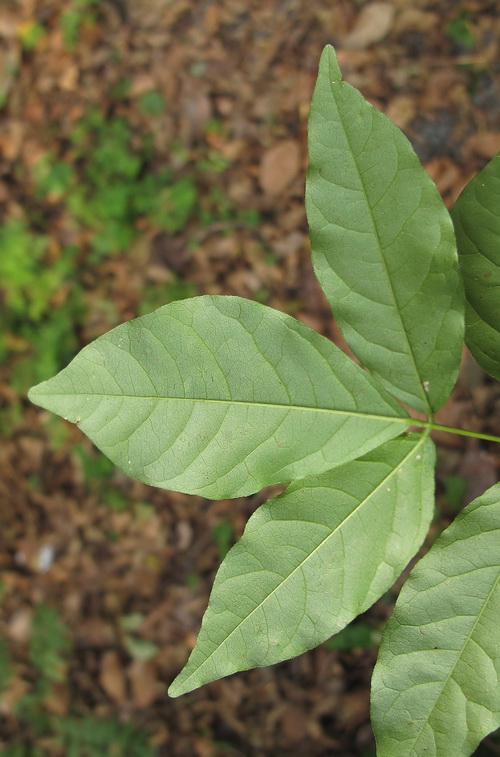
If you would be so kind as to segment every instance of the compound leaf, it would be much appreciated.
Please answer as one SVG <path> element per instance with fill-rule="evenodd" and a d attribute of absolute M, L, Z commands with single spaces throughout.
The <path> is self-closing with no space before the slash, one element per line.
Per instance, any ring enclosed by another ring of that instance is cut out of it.
<path fill-rule="evenodd" d="M 409 422 L 400 406 L 359 367 L 329 341 L 291 317 L 257 303 L 235 297 L 204 296 L 178 302 L 121 325 L 90 344 L 58 375 L 30 390 L 30 400 L 78 424 L 91 440 L 125 473 L 148 484 L 216 498 L 234 497 L 252 493 L 267 485 L 318 473 L 355 458 L 402 432 Z"/>
<path fill-rule="evenodd" d="M 459 262 L 463 278 L 466 298 L 465 321 L 465 337 L 467 345 L 482 368 L 496 378 L 500 380 L 500 152 L 483 170 L 472 179 L 459 196 L 451 212 L 455 226 L 459 255 Z"/>
<path fill-rule="evenodd" d="M 484 736 L 500 725 L 500 655 L 499 632 L 500 604 L 500 483 L 468 506 L 441 535 L 428 553 L 410 573 L 385 632 L 373 680 L 372 693 L 372 715 L 377 741 L 379 757 L 439 757 L 446 754 L 455 757 L 466 757 L 471 754 Z"/>
<path fill-rule="evenodd" d="M 398 128 L 364 99 L 361 93 L 343 81 L 333 48 L 327 46 L 322 55 L 309 121 L 309 166 L 306 195 L 313 261 L 316 274 L 348 343 L 361 362 L 397 397 L 419 411 L 435 410 L 443 404 L 454 386 L 460 363 L 463 335 L 463 300 L 452 223 L 435 186 L 422 167 L 409 142 Z"/>
<path fill-rule="evenodd" d="M 283 494 L 261 506 L 250 519 L 241 540 L 230 550 L 218 572 L 197 644 L 186 666 L 168 692 L 176 696 L 236 671 L 267 665 L 296 656 L 324 641 L 365 610 L 389 588 L 422 543 L 433 514 L 433 473 L 434 451 L 432 443 L 420 434 L 411 434 L 388 442 L 360 459 L 318 476 L 292 483 Z"/>

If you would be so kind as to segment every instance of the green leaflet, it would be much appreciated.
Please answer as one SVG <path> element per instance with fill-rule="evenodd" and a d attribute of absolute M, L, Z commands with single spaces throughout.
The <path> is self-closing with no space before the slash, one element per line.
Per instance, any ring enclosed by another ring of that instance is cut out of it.
<path fill-rule="evenodd" d="M 83 349 L 64 371 L 29 391 L 30 400 L 78 424 L 89 437 L 125 473 L 148 484 L 216 498 L 228 498 L 252 493 L 268 485 L 319 473 L 361 455 L 402 432 L 409 423 L 403 409 L 359 367 L 329 341 L 291 317 L 257 303 L 235 297 L 204 296 L 177 302 L 117 327 Z"/>
<path fill-rule="evenodd" d="M 367 102 L 359 92 L 343 81 L 333 48 L 326 47 L 322 56 L 309 120 L 309 148 L 310 160 L 306 191 L 306 201 L 315 271 L 348 344 L 361 361 L 392 393 L 415 409 L 427 413 L 440 407 L 451 393 L 459 368 L 463 338 L 463 304 L 452 224 L 435 186 L 422 167 L 410 144 L 398 128 Z"/>
<path fill-rule="evenodd" d="M 218 572 L 197 644 L 186 666 L 172 685 L 168 694 L 176 696 L 236 671 L 270 664 L 293 657 L 326 640 L 366 609 L 388 589 L 421 545 L 433 514 L 434 483 L 433 479 L 434 447 L 424 434 L 411 434 L 388 442 L 360 459 L 316 477 L 291 484 L 283 494 L 261 506 L 250 519 L 241 540 L 228 554 Z"/>
<path fill-rule="evenodd" d="M 484 736 L 500 725 L 500 654 L 499 631 L 500 603 L 500 483 L 468 506 L 441 535 L 428 553 L 414 568 L 401 592 L 393 615 L 385 631 L 372 685 L 372 717 L 377 738 L 378 757 L 439 757 L 446 755 L 465 757 L 471 754 Z"/>
<path fill-rule="evenodd" d="M 472 179 L 459 196 L 451 212 L 456 232 L 460 266 L 464 282 L 466 301 L 465 319 L 466 327 L 465 338 L 469 348 L 481 367 L 493 376 L 500 380 L 500 152 L 483 170 Z"/>

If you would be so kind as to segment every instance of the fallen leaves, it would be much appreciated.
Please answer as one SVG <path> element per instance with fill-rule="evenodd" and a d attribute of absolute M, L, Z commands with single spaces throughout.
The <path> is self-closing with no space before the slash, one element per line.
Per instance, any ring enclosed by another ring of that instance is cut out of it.
<path fill-rule="evenodd" d="M 489 160 L 495 156 L 500 149 L 500 129 L 498 132 L 484 131 L 470 136 L 465 142 L 462 149 L 465 160 L 475 155 Z"/>
<path fill-rule="evenodd" d="M 126 696 L 126 679 L 122 663 L 118 653 L 114 650 L 109 650 L 102 655 L 100 669 L 99 680 L 101 686 L 108 696 L 120 706 L 124 703 Z"/>
<path fill-rule="evenodd" d="M 300 149 L 298 143 L 294 140 L 284 140 L 264 152 L 260 165 L 259 178 L 259 184 L 264 193 L 271 197 L 276 196 L 284 192 L 291 183 L 298 175 L 301 167 L 300 158 Z"/>
<path fill-rule="evenodd" d="M 351 31 L 345 37 L 342 43 L 344 47 L 352 49 L 364 49 L 384 39 L 388 34 L 392 27 L 396 11 L 395 5 L 387 2 L 372 2 L 362 7 L 362 8 Z"/>
<path fill-rule="evenodd" d="M 166 686 L 158 686 L 157 673 L 157 667 L 152 661 L 135 661 L 128 667 L 127 674 L 130 682 L 131 690 L 131 696 L 135 707 L 139 709 L 145 709 L 151 706 L 155 700 L 160 691 L 164 697 Z"/>

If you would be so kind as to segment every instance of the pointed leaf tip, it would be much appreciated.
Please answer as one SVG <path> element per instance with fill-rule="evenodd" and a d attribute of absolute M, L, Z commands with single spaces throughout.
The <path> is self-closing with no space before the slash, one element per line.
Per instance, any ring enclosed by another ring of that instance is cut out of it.
<path fill-rule="evenodd" d="M 335 79 L 337 83 L 343 79 L 341 70 L 339 65 L 334 47 L 328 44 L 324 48 L 320 58 L 319 70 L 321 71 L 323 67 L 327 66 L 332 79 Z"/>

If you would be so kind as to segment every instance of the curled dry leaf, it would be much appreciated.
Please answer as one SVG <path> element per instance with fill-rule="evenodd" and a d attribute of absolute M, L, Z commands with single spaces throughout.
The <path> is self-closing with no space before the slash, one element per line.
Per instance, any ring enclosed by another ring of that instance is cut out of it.
<path fill-rule="evenodd" d="M 150 707 L 156 698 L 157 692 L 157 686 L 156 667 L 153 662 L 136 660 L 129 667 L 127 672 L 131 686 L 132 699 L 136 707 L 143 709 Z"/>
<path fill-rule="evenodd" d="M 382 40 L 390 31 L 392 27 L 395 14 L 395 8 L 393 4 L 384 2 L 372 2 L 364 7 L 359 14 L 356 22 L 350 33 L 343 39 L 343 46 L 352 49 L 362 49 Z"/>
<path fill-rule="evenodd" d="M 490 159 L 494 157 L 500 149 L 500 132 L 480 132 L 469 137 L 464 144 L 462 150 L 464 156 L 468 158 L 472 155 L 476 155 L 481 157 Z"/>
<path fill-rule="evenodd" d="M 126 685 L 123 667 L 117 652 L 113 650 L 109 650 L 102 656 L 100 674 L 99 678 L 101 686 L 108 696 L 117 703 L 121 704 L 125 701 L 126 695 Z"/>
<path fill-rule="evenodd" d="M 272 196 L 280 194 L 293 180 L 298 175 L 300 168 L 300 151 L 298 143 L 293 140 L 285 140 L 274 146 L 265 152 L 260 166 L 259 183 L 265 194 Z"/>

